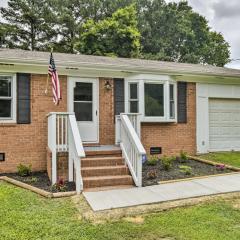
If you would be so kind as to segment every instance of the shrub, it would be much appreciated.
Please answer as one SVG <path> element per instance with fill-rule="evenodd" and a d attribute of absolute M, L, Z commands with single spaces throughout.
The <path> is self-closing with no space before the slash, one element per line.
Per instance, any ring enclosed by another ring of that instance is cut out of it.
<path fill-rule="evenodd" d="M 159 159 L 157 158 L 159 157 L 154 156 L 150 156 L 147 161 L 147 165 L 151 166 L 155 166 L 157 163 Z"/>
<path fill-rule="evenodd" d="M 147 178 L 149 179 L 153 179 L 157 178 L 157 171 L 155 170 L 150 170 L 147 174 Z"/>
<path fill-rule="evenodd" d="M 177 158 L 178 161 L 182 163 L 185 163 L 188 159 L 187 153 L 182 150 L 181 149 L 179 158 Z"/>
<path fill-rule="evenodd" d="M 180 167 L 179 165 L 180 171 L 180 172 L 184 173 L 186 175 L 191 175 L 192 173 L 192 168 L 189 166 L 181 165 Z"/>
<path fill-rule="evenodd" d="M 161 160 L 164 170 L 169 171 L 172 166 L 172 164 L 173 158 L 171 157 L 163 156 L 161 159 Z"/>
<path fill-rule="evenodd" d="M 18 175 L 22 176 L 23 177 L 30 176 L 32 172 L 32 167 L 33 166 L 29 165 L 28 166 L 23 164 L 19 164 L 17 167 L 17 171 Z"/>
<path fill-rule="evenodd" d="M 65 181 L 63 179 L 59 179 L 57 182 L 57 183 L 54 184 L 51 188 L 52 191 L 62 192 L 66 191 L 66 187 L 67 189 Z"/>

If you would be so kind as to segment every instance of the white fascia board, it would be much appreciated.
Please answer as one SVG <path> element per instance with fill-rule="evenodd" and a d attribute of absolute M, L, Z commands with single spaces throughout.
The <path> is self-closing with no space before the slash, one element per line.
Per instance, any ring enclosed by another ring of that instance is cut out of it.
<path fill-rule="evenodd" d="M 77 76 L 81 73 L 88 73 L 86 76 L 96 76 L 89 74 L 89 71 L 93 72 L 97 72 L 99 77 L 106 77 L 110 76 L 115 77 L 134 77 L 134 75 L 146 75 L 157 76 L 159 79 L 159 75 L 167 77 L 171 76 L 172 79 L 178 81 L 206 83 L 234 84 L 240 84 L 240 77 L 236 76 L 219 76 L 215 74 L 197 73 L 191 73 L 178 70 L 179 71 L 171 71 L 164 69 L 155 68 L 147 69 L 143 67 L 131 67 L 124 65 L 119 65 L 109 64 L 105 65 L 102 63 L 94 63 L 92 64 L 88 62 L 71 62 L 69 61 L 64 64 L 59 61 L 55 61 L 59 74 L 64 75 L 73 76 Z M 37 60 L 39 61 L 28 59 L 5 59 L 2 57 L 0 57 L 0 61 L 1 71 L 10 72 L 19 72 L 36 73 L 45 74 L 48 67 L 48 62 L 45 60 Z"/>

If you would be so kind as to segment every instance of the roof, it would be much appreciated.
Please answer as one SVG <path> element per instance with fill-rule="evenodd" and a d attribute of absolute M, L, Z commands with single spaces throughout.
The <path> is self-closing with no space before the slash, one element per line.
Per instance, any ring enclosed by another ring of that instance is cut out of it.
<path fill-rule="evenodd" d="M 203 75 L 229 77 L 240 77 L 240 70 L 227 68 L 223 67 L 217 67 L 208 65 L 194 64 L 189 64 L 172 62 L 158 61 L 138 59 L 118 58 L 97 56 L 88 55 L 76 54 L 54 53 L 54 58 L 57 66 L 59 67 L 72 68 L 83 67 L 103 69 L 119 69 L 122 71 L 137 71 L 167 73 L 180 74 L 184 74 Z M 44 65 L 48 65 L 49 59 L 49 52 L 30 51 L 17 49 L 6 49 L 0 48 L 0 63 L 21 63 L 35 65 L 39 64 Z"/>

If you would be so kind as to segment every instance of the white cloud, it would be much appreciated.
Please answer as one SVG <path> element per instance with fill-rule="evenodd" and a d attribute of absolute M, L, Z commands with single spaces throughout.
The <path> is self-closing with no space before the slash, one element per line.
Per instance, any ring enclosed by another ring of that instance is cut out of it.
<path fill-rule="evenodd" d="M 240 18 L 240 7 L 239 0 L 204 0 L 206 1 L 200 0 L 189 0 L 189 5 L 192 6 L 195 11 L 206 17 L 212 29 L 223 34 L 226 41 L 228 41 L 231 47 L 231 59 L 240 59 L 240 30 L 239 26 Z M 240 69 L 240 61 L 234 61 L 226 66 L 228 67 L 236 68 Z M 173 0 L 176 2 L 180 2 L 182 0 Z M 165 0 L 168 2 L 172 2 L 172 0 Z"/>

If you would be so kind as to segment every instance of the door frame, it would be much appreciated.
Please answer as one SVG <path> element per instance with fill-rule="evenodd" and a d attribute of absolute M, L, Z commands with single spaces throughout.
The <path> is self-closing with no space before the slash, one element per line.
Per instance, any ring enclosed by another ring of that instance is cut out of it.
<path fill-rule="evenodd" d="M 95 81 L 96 85 L 96 106 L 97 112 L 96 121 L 97 129 L 96 127 L 97 133 L 97 137 L 96 141 L 86 142 L 83 143 L 99 143 L 99 114 L 100 116 L 99 109 L 99 79 L 95 77 L 83 77 L 69 76 L 67 80 L 67 108 L 68 112 L 74 112 L 73 101 L 73 89 L 76 82 L 91 82 Z M 94 96 L 94 91 L 93 94 Z"/>

